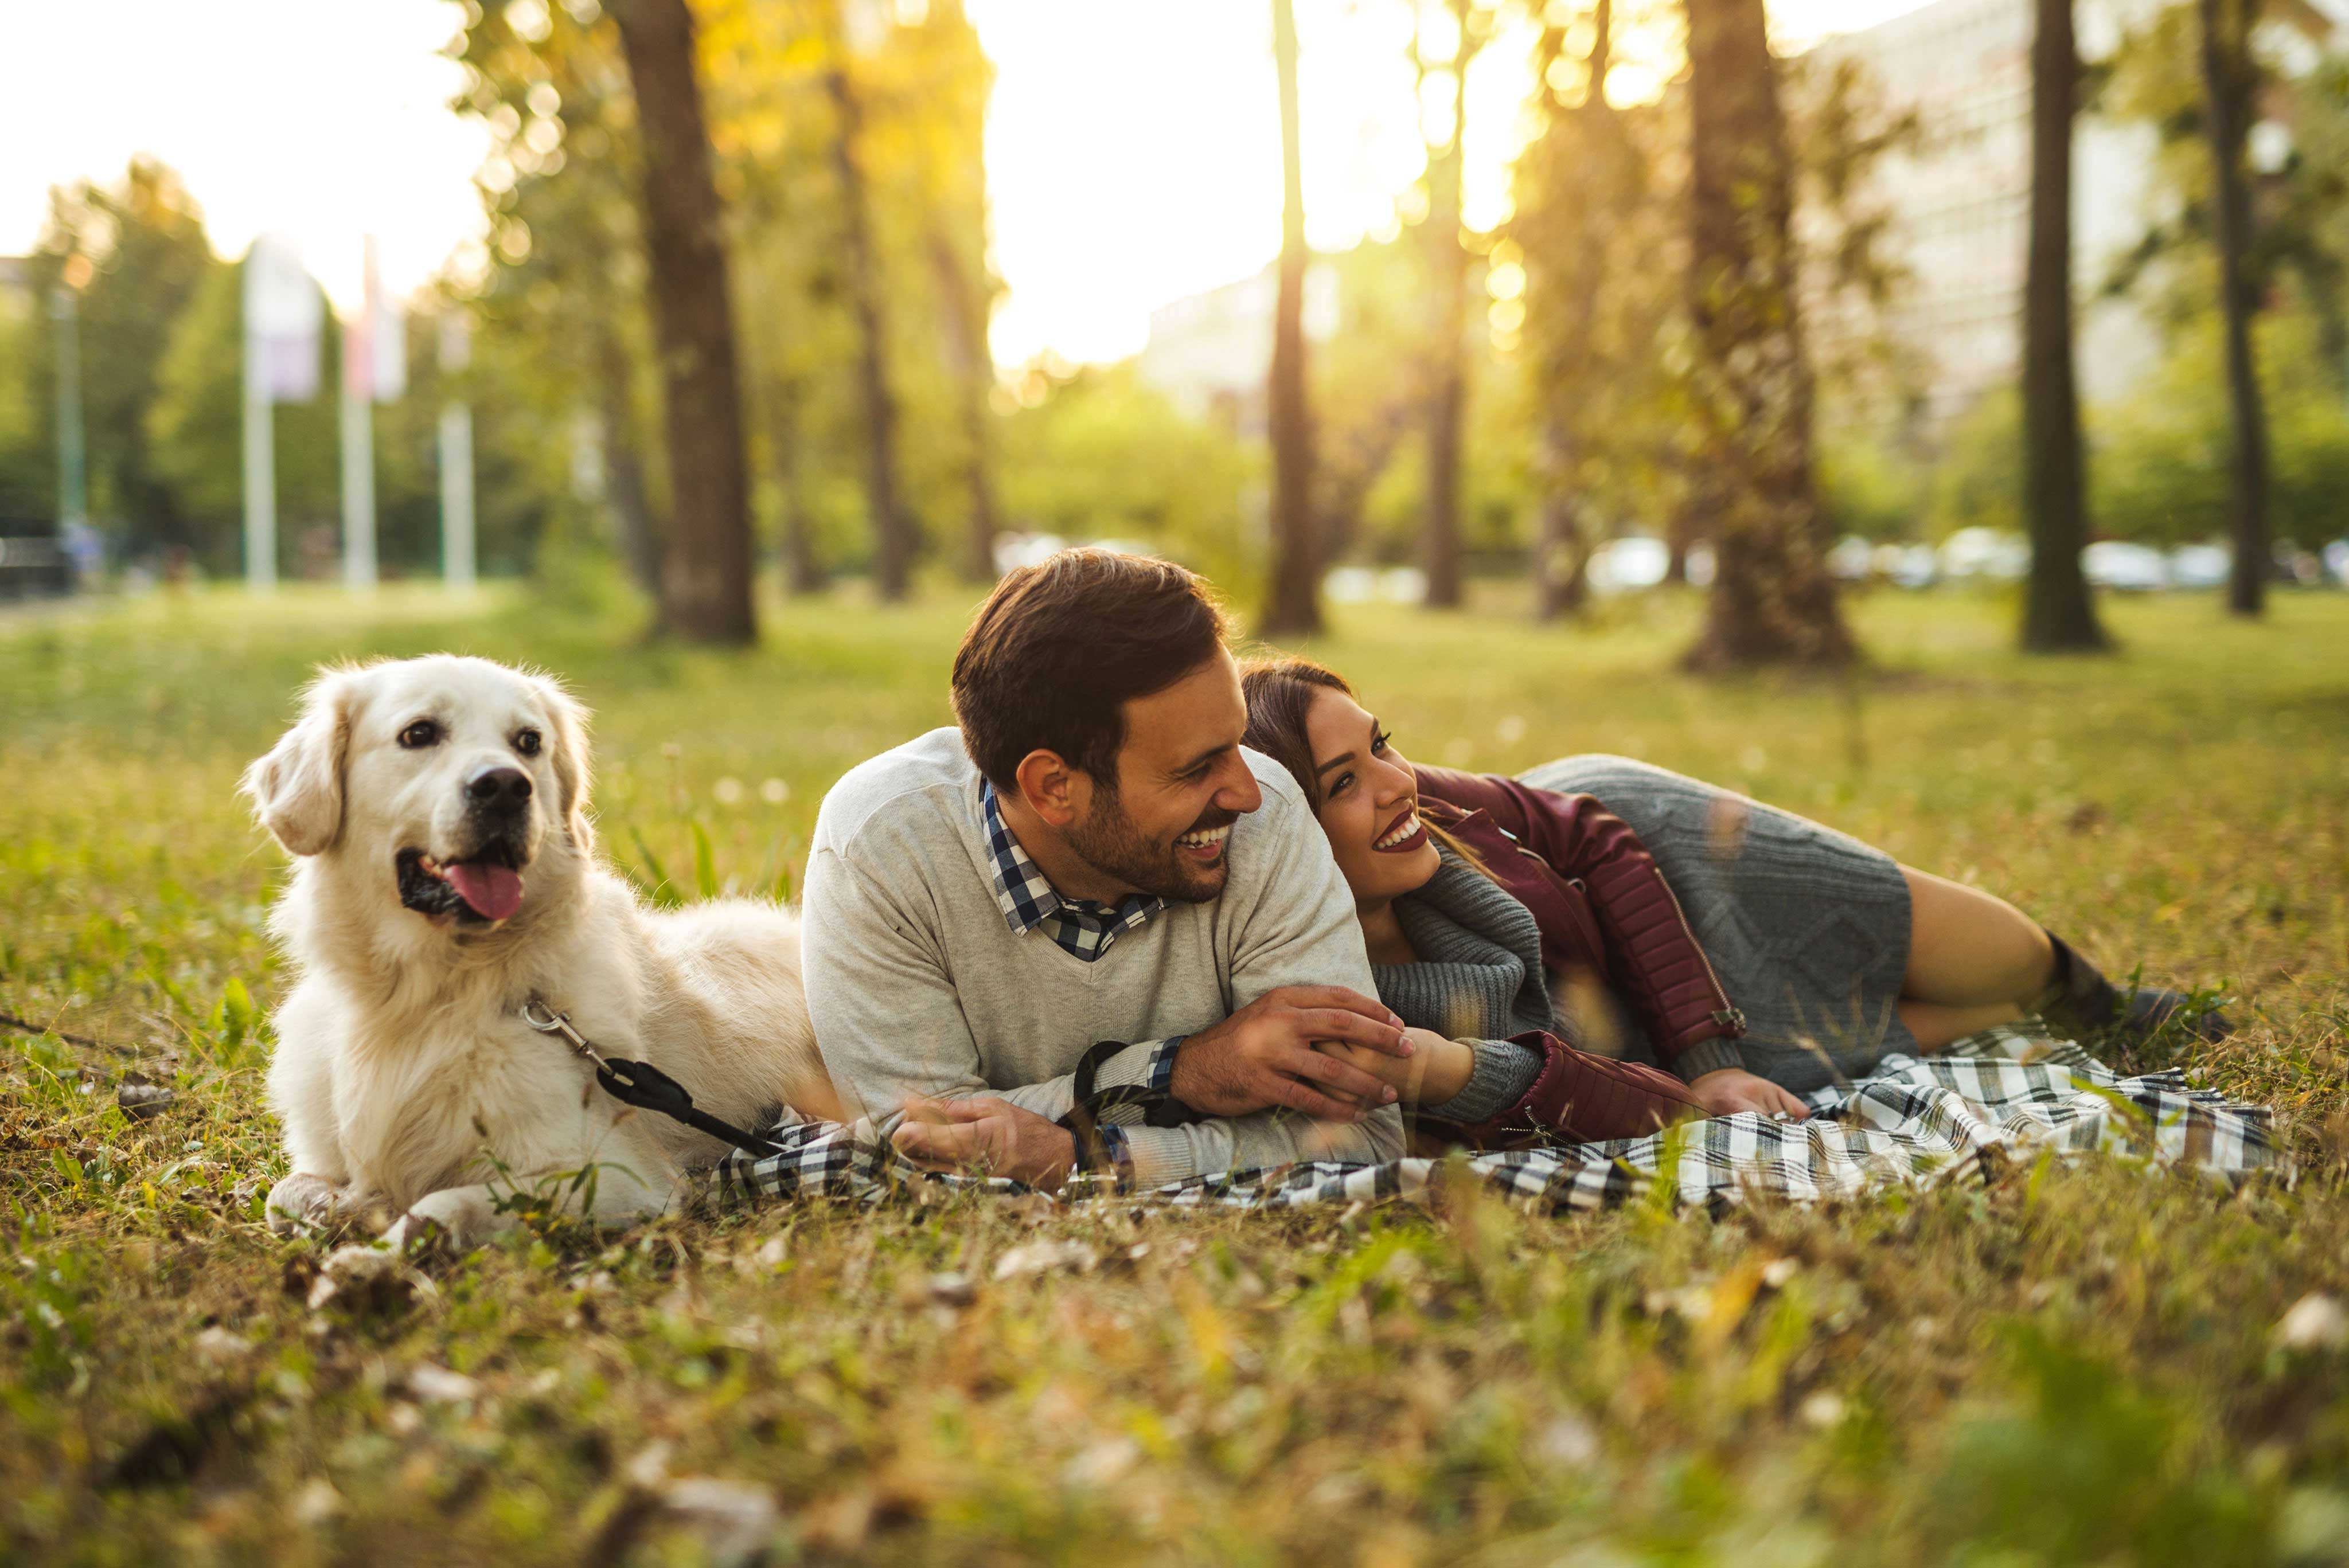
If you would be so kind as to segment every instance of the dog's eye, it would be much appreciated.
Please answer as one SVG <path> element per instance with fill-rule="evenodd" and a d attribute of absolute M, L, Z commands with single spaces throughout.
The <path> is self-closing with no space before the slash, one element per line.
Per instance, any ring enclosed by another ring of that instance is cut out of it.
<path fill-rule="evenodd" d="M 516 733 L 512 739 L 513 748 L 521 755 L 526 758 L 538 756 L 542 747 L 542 738 L 540 732 L 533 728 L 523 728 Z"/>
<path fill-rule="evenodd" d="M 427 748 L 436 744 L 441 737 L 441 727 L 435 720 L 420 719 L 410 724 L 398 733 L 398 741 L 401 748 L 414 749 Z"/>

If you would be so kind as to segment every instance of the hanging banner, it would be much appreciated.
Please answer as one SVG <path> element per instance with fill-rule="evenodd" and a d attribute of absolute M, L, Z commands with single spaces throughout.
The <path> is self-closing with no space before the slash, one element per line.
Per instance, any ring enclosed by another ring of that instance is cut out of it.
<path fill-rule="evenodd" d="M 297 248 L 285 236 L 264 234 L 255 239 L 245 259 L 243 279 L 245 351 L 248 379 L 254 394 L 263 402 L 305 402 L 317 396 L 319 377 L 319 335 L 325 315 L 319 288 L 302 266 Z"/>
<path fill-rule="evenodd" d="M 352 397 L 379 403 L 393 402 L 405 395 L 407 381 L 404 314 L 397 302 L 385 296 L 379 285 L 375 239 L 371 235 L 366 240 L 362 301 L 344 326 L 342 366 L 345 389 Z"/>

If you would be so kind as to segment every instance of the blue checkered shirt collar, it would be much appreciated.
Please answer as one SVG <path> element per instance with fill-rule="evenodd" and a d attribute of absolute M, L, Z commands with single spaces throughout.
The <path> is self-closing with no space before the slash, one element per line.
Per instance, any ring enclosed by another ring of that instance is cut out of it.
<path fill-rule="evenodd" d="M 1061 948 L 1088 964 L 1104 955 L 1120 934 L 1140 926 L 1166 907 L 1164 899 L 1142 893 L 1130 894 L 1114 907 L 1093 901 L 1064 897 L 1046 879 L 1004 821 L 992 783 L 981 782 L 984 825 L 994 870 L 994 889 L 1010 931 L 1020 935 L 1042 926 Z"/>

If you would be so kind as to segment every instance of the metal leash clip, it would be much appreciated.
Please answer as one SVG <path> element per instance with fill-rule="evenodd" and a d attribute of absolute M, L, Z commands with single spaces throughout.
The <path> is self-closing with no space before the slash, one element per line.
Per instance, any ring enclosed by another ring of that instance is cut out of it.
<path fill-rule="evenodd" d="M 602 1071 L 610 1072 L 610 1064 L 572 1024 L 567 1015 L 552 1008 L 534 995 L 519 1009 L 519 1016 L 527 1026 L 543 1034 L 558 1034 L 564 1037 L 573 1047 Z"/>

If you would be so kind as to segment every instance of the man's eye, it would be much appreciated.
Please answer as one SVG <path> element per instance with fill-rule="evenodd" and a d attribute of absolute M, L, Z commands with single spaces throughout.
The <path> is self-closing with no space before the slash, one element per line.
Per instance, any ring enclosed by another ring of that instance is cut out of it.
<path fill-rule="evenodd" d="M 428 748 L 436 744 L 441 737 L 441 728 L 436 721 L 429 719 L 419 719 L 409 725 L 398 733 L 398 741 L 402 748 L 412 749 Z"/>
<path fill-rule="evenodd" d="M 524 758 L 537 757 L 542 748 L 542 738 L 540 732 L 533 728 L 523 728 L 512 738 L 513 748 Z"/>

